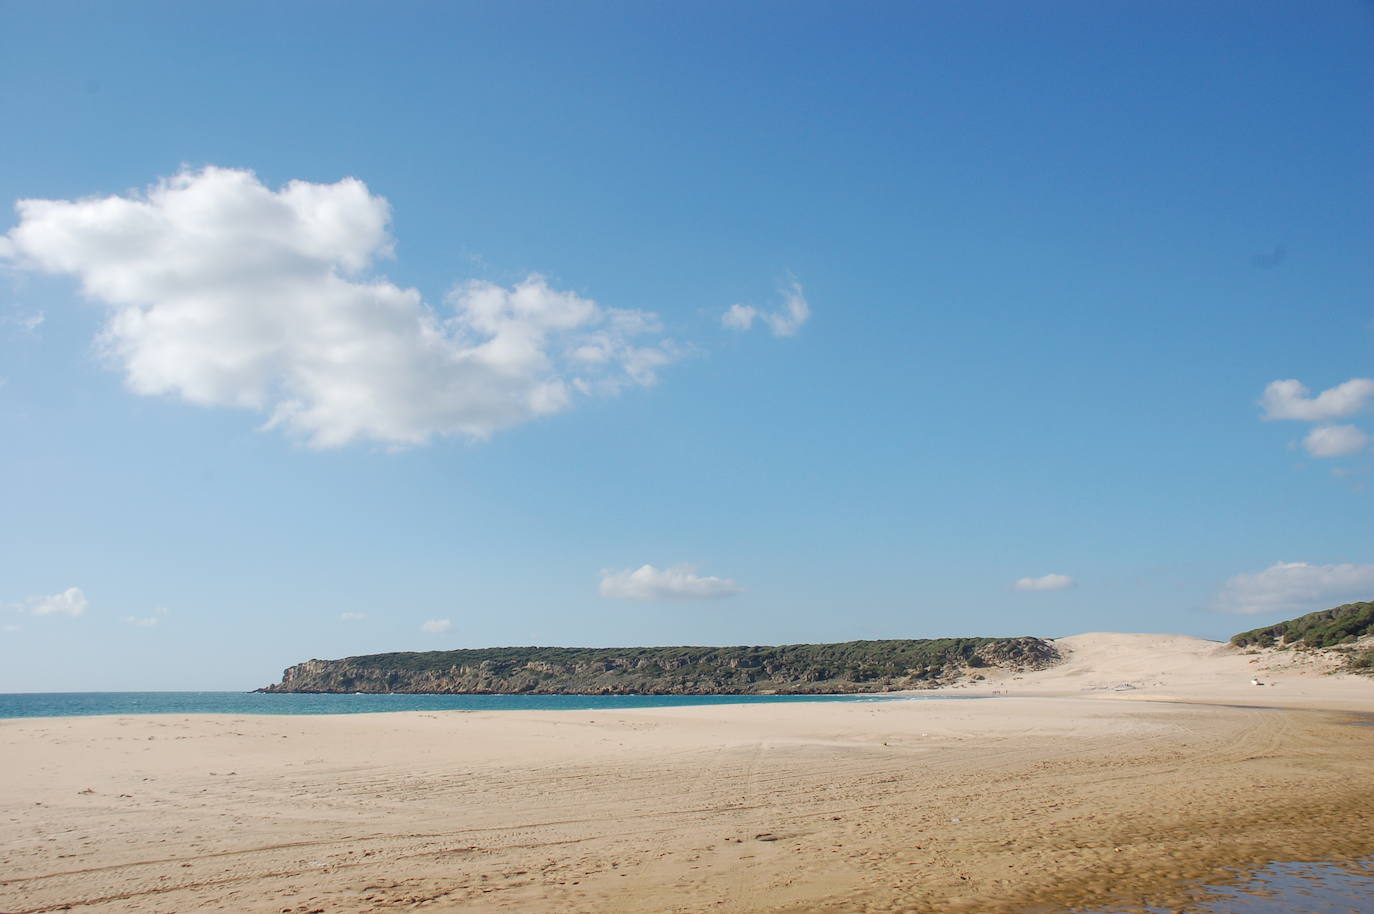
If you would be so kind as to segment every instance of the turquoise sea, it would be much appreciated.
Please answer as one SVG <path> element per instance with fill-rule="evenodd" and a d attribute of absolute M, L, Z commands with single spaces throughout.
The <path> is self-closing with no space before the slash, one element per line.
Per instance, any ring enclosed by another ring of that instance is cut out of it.
<path fill-rule="evenodd" d="M 270 694 L 235 692 L 94 692 L 86 693 L 0 693 L 0 718 L 46 717 L 139 714 L 273 714 L 296 715 L 370 713 L 408 711 L 601 710 L 731 704 L 795 703 L 799 702 L 949 700 L 951 695 L 927 696 L 864 694 L 834 695 L 500 695 L 364 694 Z M 983 700 L 978 696 L 960 696 L 958 700 Z"/>

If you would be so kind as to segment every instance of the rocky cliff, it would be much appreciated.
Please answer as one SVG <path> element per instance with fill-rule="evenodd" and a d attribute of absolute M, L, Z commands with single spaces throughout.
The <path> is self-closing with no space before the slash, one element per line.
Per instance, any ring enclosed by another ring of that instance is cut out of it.
<path fill-rule="evenodd" d="M 310 660 L 285 669 L 282 682 L 264 687 L 261 692 L 507 694 L 722 694 L 879 692 L 906 689 L 936 688 L 990 667 L 1017 671 L 1043 669 L 1061 659 L 1053 644 L 1036 637 L 864 641 L 760 647 L 576 648 L 518 647 L 366 655 L 335 660 Z"/>

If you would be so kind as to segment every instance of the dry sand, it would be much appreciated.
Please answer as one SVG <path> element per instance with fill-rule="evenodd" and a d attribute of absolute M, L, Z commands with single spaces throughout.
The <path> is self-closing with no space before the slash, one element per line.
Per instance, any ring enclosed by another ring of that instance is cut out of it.
<path fill-rule="evenodd" d="M 1054 670 L 984 682 L 953 695 L 1005 690 L 997 700 L 719 706 L 615 712 L 408 713 L 322 717 L 150 716 L 0 720 L 0 912 L 334 912 L 426 910 L 562 912 L 887 912 L 1006 911 L 1170 897 L 1171 887 L 1235 866 L 1374 853 L 1374 726 L 1352 726 L 1353 712 L 1374 712 L 1374 679 L 1325 676 L 1313 669 L 1180 636 L 1094 635 L 1062 639 L 1071 659 Z"/>

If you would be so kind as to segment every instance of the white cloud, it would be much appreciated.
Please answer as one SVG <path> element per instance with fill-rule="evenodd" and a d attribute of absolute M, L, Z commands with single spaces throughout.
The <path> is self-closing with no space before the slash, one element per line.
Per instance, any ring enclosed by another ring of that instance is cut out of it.
<path fill-rule="evenodd" d="M 1292 419 L 1313 422 L 1323 422 L 1352 415 L 1360 411 L 1374 395 L 1374 379 L 1354 378 L 1311 397 L 1307 387 L 1295 379 L 1277 380 L 1268 384 L 1260 402 L 1265 410 L 1264 420 Z"/>
<path fill-rule="evenodd" d="M 74 617 L 82 615 L 88 607 L 88 600 L 80 588 L 72 587 L 56 594 L 37 598 L 30 601 L 30 611 L 35 615 L 43 616 L 50 615 L 65 615 Z"/>
<path fill-rule="evenodd" d="M 41 310 L 31 311 L 24 311 L 15 305 L 10 314 L 0 317 L 0 326 L 13 326 L 18 328 L 18 336 L 25 337 L 37 336 L 38 332 L 45 320 L 45 312 Z M 3 250 L 0 250 L 0 258 L 4 257 Z"/>
<path fill-rule="evenodd" d="M 1075 586 L 1075 580 L 1070 576 L 1052 573 L 1039 577 L 1024 577 L 1015 581 L 1014 588 L 1021 591 L 1054 591 L 1067 589 Z"/>
<path fill-rule="evenodd" d="M 661 570 L 647 563 L 637 569 L 614 572 L 602 570 L 599 591 L 601 595 L 609 598 L 643 600 L 682 599 L 714 599 L 726 597 L 739 593 L 741 589 L 733 580 L 714 577 L 697 576 L 692 566 L 682 564 Z"/>
<path fill-rule="evenodd" d="M 160 621 L 169 614 L 169 610 L 165 608 L 158 608 L 153 611 L 153 614 L 145 617 L 125 616 L 122 621 L 126 624 L 132 625 L 138 627 L 154 627 L 160 624 Z"/>
<path fill-rule="evenodd" d="M 733 304 L 722 316 L 722 323 L 726 328 L 743 331 L 749 330 L 759 313 L 756 307 L 738 304 Z"/>
<path fill-rule="evenodd" d="M 1237 575 L 1227 581 L 1211 605 L 1215 611 L 1236 614 L 1282 614 L 1293 616 L 1345 603 L 1374 599 L 1374 564 L 1348 564 L 1314 565 L 1302 562 L 1280 562 L 1261 572 Z"/>
<path fill-rule="evenodd" d="M 433 634 L 443 634 L 451 631 L 452 627 L 451 621 L 446 619 L 432 619 L 425 622 L 419 627 L 422 632 Z"/>
<path fill-rule="evenodd" d="M 108 307 L 100 348 L 123 372 L 128 388 L 143 395 L 173 395 L 196 405 L 246 408 L 267 413 L 267 426 L 284 428 L 323 448 L 367 440 L 407 446 L 448 434 L 481 440 L 501 429 L 567 409 L 577 395 L 609 396 L 629 385 L 653 385 L 657 370 L 679 355 L 651 313 L 605 307 L 571 292 L 557 290 L 536 274 L 507 289 L 482 280 L 458 284 L 446 298 L 447 314 L 424 303 L 419 292 L 365 272 L 378 258 L 391 256 L 390 205 L 355 178 L 324 185 L 295 181 L 274 192 L 249 171 L 210 167 L 165 179 L 141 194 L 74 200 L 20 200 L 19 221 L 0 250 L 20 266 L 79 277 L 84 294 Z"/>
<path fill-rule="evenodd" d="M 800 284 L 794 282 L 783 291 L 784 304 L 777 312 L 765 312 L 751 305 L 734 304 L 721 316 L 722 325 L 728 329 L 747 332 L 757 318 L 765 323 L 774 335 L 779 337 L 795 335 L 810 316 L 810 309 Z"/>
<path fill-rule="evenodd" d="M 21 631 L 22 627 L 15 624 L 4 624 L 0 626 L 0 632 L 9 632 L 9 633 Z"/>
<path fill-rule="evenodd" d="M 342 612 L 338 618 L 342 621 L 358 621 L 367 620 L 367 614 L 359 612 Z"/>
<path fill-rule="evenodd" d="M 1313 429 L 1303 440 L 1303 445 L 1312 456 L 1324 458 L 1348 456 L 1362 451 L 1368 443 L 1368 436 L 1353 425 L 1339 425 L 1337 426 L 1320 426 Z"/>

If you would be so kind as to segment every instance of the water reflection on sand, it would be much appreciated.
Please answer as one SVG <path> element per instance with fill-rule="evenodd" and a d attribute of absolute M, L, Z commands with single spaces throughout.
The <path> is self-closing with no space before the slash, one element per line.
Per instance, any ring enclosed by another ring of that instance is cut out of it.
<path fill-rule="evenodd" d="M 1150 914 L 1171 914 L 1182 911 L 1192 914 L 1369 914 L 1374 911 L 1374 856 L 1358 861 L 1336 863 L 1332 862 L 1276 863 L 1245 877 L 1234 885 L 1199 887 L 1197 900 L 1184 906 L 1133 908 L 1078 908 L 1075 914 L 1125 914 L 1144 911 Z"/>

